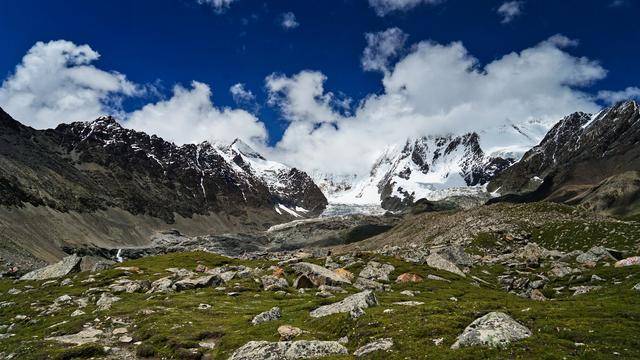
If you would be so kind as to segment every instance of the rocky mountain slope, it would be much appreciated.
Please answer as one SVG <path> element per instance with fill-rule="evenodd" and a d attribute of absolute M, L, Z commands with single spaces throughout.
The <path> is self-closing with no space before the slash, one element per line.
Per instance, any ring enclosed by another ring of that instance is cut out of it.
<path fill-rule="evenodd" d="M 402 147 L 389 147 L 379 158 L 373 166 L 368 177 L 361 179 L 342 177 L 321 176 L 316 180 L 329 196 L 331 202 L 340 203 L 363 204 L 379 203 L 384 209 L 395 210 L 405 208 L 420 199 L 438 200 L 454 196 L 478 196 L 482 191 L 478 186 L 483 185 L 513 163 L 514 159 L 488 155 L 481 148 L 479 135 L 475 132 L 460 136 L 431 136 L 410 140 Z"/>
<path fill-rule="evenodd" d="M 154 231 L 174 227 L 194 235 L 236 230 L 265 229 L 272 225 L 300 217 L 319 214 L 327 204 L 324 195 L 304 172 L 267 160 L 240 141 L 224 146 L 208 143 L 177 146 L 158 137 L 123 128 L 112 117 L 103 117 L 94 121 L 63 124 L 54 129 L 39 131 L 22 125 L 0 109 L 0 223 L 4 230 L 0 236 L 5 250 L 2 255 L 10 256 L 17 248 L 44 260 L 52 260 L 62 255 L 59 250 L 64 244 L 134 245 L 143 244 Z"/>
<path fill-rule="evenodd" d="M 503 172 L 489 183 L 488 189 L 505 195 L 505 200 L 525 201 L 548 200 L 573 204 L 585 203 L 587 207 L 610 211 L 616 214 L 627 214 L 639 211 L 637 202 L 640 197 L 637 172 L 640 167 L 640 108 L 635 100 L 619 103 L 594 115 L 575 113 L 566 117 L 553 127 L 540 143 L 525 154 L 520 161 Z"/>

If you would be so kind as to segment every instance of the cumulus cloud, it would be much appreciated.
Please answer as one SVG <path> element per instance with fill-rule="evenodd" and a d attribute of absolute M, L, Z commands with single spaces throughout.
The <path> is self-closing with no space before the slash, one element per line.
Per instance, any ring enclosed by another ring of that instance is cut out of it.
<path fill-rule="evenodd" d="M 280 23 L 283 28 L 288 30 L 289 29 L 297 28 L 300 25 L 297 20 L 294 13 L 290 12 L 285 12 L 287 13 L 282 14 Z"/>
<path fill-rule="evenodd" d="M 502 23 L 504 24 L 509 23 L 522 14 L 522 10 L 524 5 L 524 1 L 509 1 L 503 3 L 498 9 L 497 11 L 500 16 L 502 16 Z"/>
<path fill-rule="evenodd" d="M 47 42 L 38 42 L 29 50 L 15 70 L 2 84 L 0 91 L 0 107 L 22 122 L 36 128 L 46 128 L 53 127 L 62 122 L 87 121 L 105 113 L 120 114 L 120 102 L 123 97 L 135 96 L 143 94 L 143 88 L 131 82 L 122 74 L 115 72 L 98 69 L 91 64 L 99 58 L 100 54 L 87 45 L 77 45 L 69 41 L 60 40 Z"/>
<path fill-rule="evenodd" d="M 244 84 L 240 83 L 236 83 L 230 87 L 230 92 L 233 98 L 236 103 L 242 103 L 251 102 L 255 100 L 255 95 L 251 91 L 246 89 Z"/>
<path fill-rule="evenodd" d="M 129 114 L 125 126 L 146 132 L 180 144 L 199 142 L 206 140 L 228 143 L 238 137 L 255 144 L 263 144 L 267 137 L 266 127 L 252 114 L 242 109 L 219 108 L 214 105 L 211 99 L 211 91 L 208 85 L 193 80 L 190 88 L 185 88 L 179 85 L 174 86 L 172 98 L 155 103 L 146 105 L 141 109 Z"/>
<path fill-rule="evenodd" d="M 232 3 L 238 1 L 236 0 L 197 0 L 198 4 L 211 6 L 214 10 L 214 11 L 218 13 L 222 13 L 228 9 Z"/>
<path fill-rule="evenodd" d="M 424 4 L 437 4 L 442 2 L 445 0 L 369 0 L 369 4 L 375 11 L 378 16 L 384 16 L 388 14 L 395 11 L 406 11 L 411 9 L 419 5 Z"/>
<path fill-rule="evenodd" d="M 370 95 L 360 103 L 352 116 L 340 115 L 331 105 L 331 94 L 324 91 L 323 84 L 326 79 L 322 73 L 307 71 L 288 77 L 280 76 L 266 80 L 277 80 L 274 90 L 283 89 L 274 103 L 282 109 L 285 118 L 291 122 L 272 155 L 286 162 L 305 169 L 341 173 L 366 173 L 374 160 L 388 144 L 401 144 L 408 138 L 422 135 L 450 133 L 459 134 L 474 131 L 480 132 L 484 149 L 490 151 L 518 151 L 535 144 L 550 126 L 564 116 L 575 111 L 597 112 L 599 107 L 588 94 L 579 89 L 605 77 L 606 72 L 597 62 L 567 54 L 560 45 L 568 43 L 567 39 L 557 36 L 524 50 L 510 53 L 485 65 L 479 63 L 460 42 L 446 44 L 424 41 L 414 45 L 413 50 L 395 64 L 383 77 L 384 93 L 377 95 Z M 525 136 L 513 130 L 513 124 L 529 134 Z"/>
<path fill-rule="evenodd" d="M 361 61 L 363 69 L 369 71 L 377 71 L 388 72 L 389 63 L 397 57 L 403 49 L 409 36 L 400 29 L 395 27 L 379 32 L 365 34 L 367 45 L 363 52 Z"/>
<path fill-rule="evenodd" d="M 598 92 L 597 97 L 602 100 L 609 104 L 613 104 L 621 101 L 625 101 L 631 99 L 640 99 L 640 88 L 636 87 L 628 87 L 624 90 L 620 91 L 611 91 L 605 90 Z"/>

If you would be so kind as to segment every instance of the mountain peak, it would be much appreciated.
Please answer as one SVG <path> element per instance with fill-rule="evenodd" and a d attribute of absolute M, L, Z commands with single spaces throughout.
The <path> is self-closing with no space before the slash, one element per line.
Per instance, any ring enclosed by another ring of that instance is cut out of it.
<path fill-rule="evenodd" d="M 236 138 L 230 145 L 230 149 L 234 150 L 239 153 L 243 155 L 252 158 L 266 159 L 259 153 L 250 146 L 240 139 Z"/>

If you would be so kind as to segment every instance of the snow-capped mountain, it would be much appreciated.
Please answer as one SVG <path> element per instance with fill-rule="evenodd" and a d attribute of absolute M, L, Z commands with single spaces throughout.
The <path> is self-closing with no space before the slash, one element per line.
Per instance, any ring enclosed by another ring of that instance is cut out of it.
<path fill-rule="evenodd" d="M 409 205 L 419 199 L 439 200 L 454 195 L 463 195 L 474 194 L 482 191 L 482 186 L 497 174 L 512 164 L 515 159 L 487 155 L 481 148 L 478 133 L 470 133 L 460 136 L 428 136 L 409 140 L 402 146 L 391 146 L 386 149 L 374 164 L 367 177 L 358 179 L 354 176 L 339 177 L 314 174 L 314 177 L 329 199 L 330 203 L 363 205 L 370 204 L 378 204 L 386 209 L 395 210 Z"/>

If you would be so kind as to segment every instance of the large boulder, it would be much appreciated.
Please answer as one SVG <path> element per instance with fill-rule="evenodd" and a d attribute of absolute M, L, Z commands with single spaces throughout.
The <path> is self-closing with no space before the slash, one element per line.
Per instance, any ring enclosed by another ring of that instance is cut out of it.
<path fill-rule="evenodd" d="M 286 290 L 289 286 L 288 281 L 284 278 L 278 277 L 271 275 L 266 275 L 260 278 L 262 286 L 265 291 L 273 291 Z"/>
<path fill-rule="evenodd" d="M 447 271 L 453 273 L 462 277 L 467 277 L 462 271 L 456 264 L 449 260 L 448 260 L 441 255 L 437 253 L 432 253 L 425 259 L 425 263 L 429 266 L 437 269 Z"/>
<path fill-rule="evenodd" d="M 207 275 L 199 277 L 183 279 L 175 282 L 172 286 L 174 290 L 179 291 L 200 288 L 215 286 L 218 286 L 222 284 L 222 281 L 220 277 L 216 275 Z"/>
<path fill-rule="evenodd" d="M 520 340 L 531 336 L 532 334 L 530 330 L 517 322 L 507 314 L 500 312 L 491 312 L 484 316 L 477 319 L 467 326 L 457 340 L 451 347 L 453 349 L 472 346 L 497 347 L 505 346 L 513 341 Z"/>
<path fill-rule="evenodd" d="M 348 350 L 344 346 L 337 342 L 333 341 L 302 340 L 300 341 L 285 341 L 279 342 L 257 341 L 250 341 L 235 351 L 228 360 L 282 360 L 311 359 L 334 355 L 343 355 L 348 354 Z"/>
<path fill-rule="evenodd" d="M 338 313 L 348 313 L 355 309 L 359 308 L 362 309 L 377 305 L 378 301 L 374 293 L 370 289 L 347 297 L 341 301 L 331 304 L 322 306 L 310 312 L 310 316 L 316 318 L 322 317 Z"/>
<path fill-rule="evenodd" d="M 80 266 L 81 258 L 74 254 L 64 258 L 59 262 L 30 272 L 24 275 L 19 279 L 24 280 L 45 280 L 63 277 L 73 272 L 76 272 L 80 270 Z"/>
<path fill-rule="evenodd" d="M 588 263 L 596 263 L 601 260 L 605 259 L 610 260 L 615 260 L 615 258 L 609 253 L 605 247 L 601 246 L 594 246 L 586 252 L 581 254 L 576 257 L 576 262 L 583 264 Z"/>
<path fill-rule="evenodd" d="M 465 252 L 463 247 L 459 245 L 447 245 L 447 246 L 436 248 L 432 248 L 430 252 L 438 254 L 447 260 L 459 266 L 465 267 L 469 267 L 473 265 L 473 261 L 470 255 Z"/>
<path fill-rule="evenodd" d="M 396 269 L 395 267 L 389 264 L 384 264 L 374 261 L 369 261 L 362 271 L 360 272 L 359 277 L 371 280 L 385 281 L 389 281 L 389 274 Z"/>
<path fill-rule="evenodd" d="M 313 282 L 315 286 L 328 285 L 334 285 L 338 286 L 346 284 L 351 284 L 350 280 L 344 276 L 338 273 L 321 266 L 314 264 L 305 262 L 301 262 L 291 265 L 292 269 L 299 275 L 304 275 Z"/>

